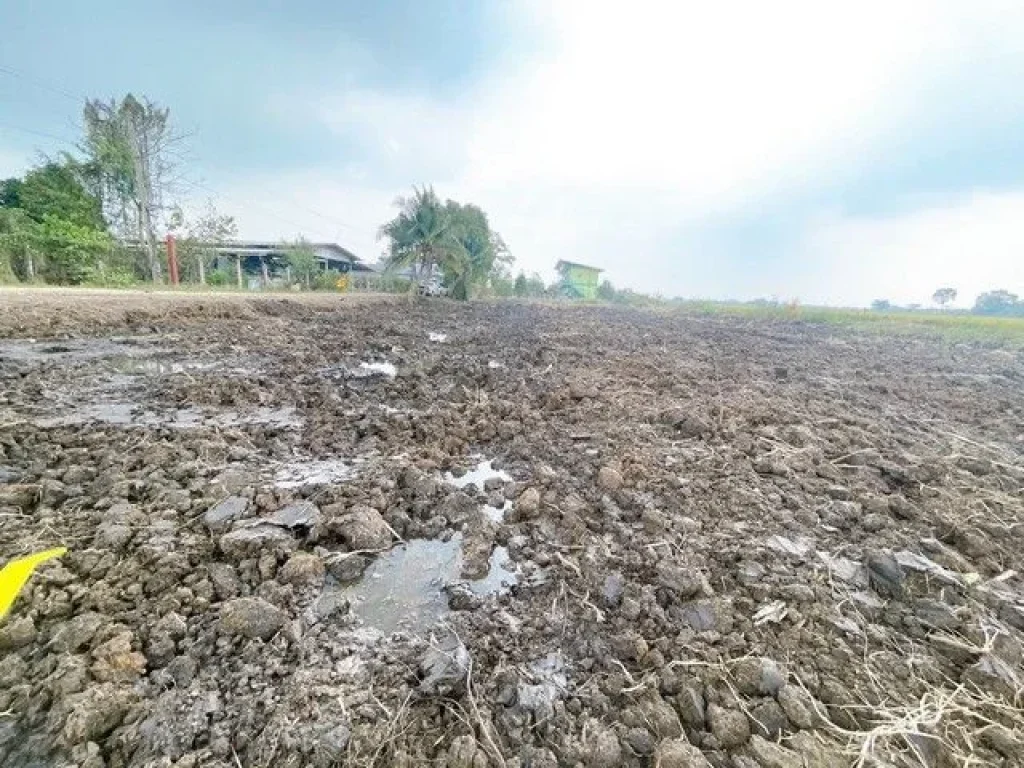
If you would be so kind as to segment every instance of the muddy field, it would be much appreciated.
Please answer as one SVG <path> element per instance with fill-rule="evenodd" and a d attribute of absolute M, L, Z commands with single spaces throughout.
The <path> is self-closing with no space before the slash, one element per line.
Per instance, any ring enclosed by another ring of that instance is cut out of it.
<path fill-rule="evenodd" d="M 834 328 L 593 308 L 502 304 L 179 300 L 171 311 L 145 303 L 127 312 L 112 297 L 108 308 L 24 304 L 0 309 L 0 560 L 63 543 L 71 552 L 38 572 L 0 629 L 0 766 L 321 766 L 830 768 L 834 766 L 1016 766 L 1024 764 L 1022 712 L 1024 353 L 905 337 L 864 336 Z"/>

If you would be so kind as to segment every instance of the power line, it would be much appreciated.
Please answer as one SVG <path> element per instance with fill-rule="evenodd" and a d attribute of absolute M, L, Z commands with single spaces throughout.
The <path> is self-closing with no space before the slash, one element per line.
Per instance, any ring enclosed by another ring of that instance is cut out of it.
<path fill-rule="evenodd" d="M 343 222 L 335 216 L 331 216 L 309 207 L 277 189 L 275 189 L 275 194 L 289 204 L 294 208 L 315 216 L 328 222 L 338 230 L 342 230 L 353 231 L 351 226 Z M 229 171 L 223 165 L 215 164 L 201 158 L 196 158 L 196 162 L 202 165 L 223 171 Z"/>
<path fill-rule="evenodd" d="M 74 141 L 57 135 L 9 124 L 0 124 L 0 129 L 12 130 L 22 132 L 28 134 L 59 141 L 74 146 Z"/>
<path fill-rule="evenodd" d="M 232 199 L 202 183 L 186 180 L 178 181 L 185 186 L 205 192 L 223 201 L 230 202 L 237 204 L 243 201 Z M 250 201 L 243 203 L 243 207 L 253 208 L 273 217 L 284 223 L 296 228 L 296 234 L 301 233 L 303 227 L 295 222 L 284 217 L 269 208 L 254 204 Z"/>
<path fill-rule="evenodd" d="M 2 66 L 0 66 L 0 73 L 8 75 L 12 77 L 24 80 L 46 90 L 51 91 L 79 103 L 86 101 L 85 97 L 73 93 L 60 87 L 17 70 Z"/>

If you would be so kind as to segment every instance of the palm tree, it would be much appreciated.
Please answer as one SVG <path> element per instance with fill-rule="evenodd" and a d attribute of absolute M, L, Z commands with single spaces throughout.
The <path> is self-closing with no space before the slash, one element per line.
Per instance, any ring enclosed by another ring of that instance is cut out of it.
<path fill-rule="evenodd" d="M 389 269 L 399 269 L 410 266 L 414 267 L 416 277 L 410 289 L 415 290 L 418 282 L 433 275 L 435 267 L 439 267 L 447 273 L 461 273 L 464 269 L 465 253 L 456 235 L 456 227 L 448 209 L 441 202 L 432 186 L 418 188 L 414 187 L 412 197 L 398 197 L 395 204 L 399 211 L 396 217 L 383 225 L 378 232 L 378 238 L 388 242 L 386 261 Z"/>

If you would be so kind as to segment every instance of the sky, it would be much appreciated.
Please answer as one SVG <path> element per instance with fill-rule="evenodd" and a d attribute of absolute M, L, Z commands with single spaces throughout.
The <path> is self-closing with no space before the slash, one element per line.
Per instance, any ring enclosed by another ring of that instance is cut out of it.
<path fill-rule="evenodd" d="M 77 142 L 83 98 L 141 94 L 171 109 L 172 120 L 183 133 L 175 198 L 192 211 L 209 201 L 236 218 L 243 239 L 307 238 L 341 243 L 369 262 L 382 255 L 376 231 L 394 212 L 393 201 L 416 185 L 432 184 L 441 196 L 483 206 L 523 270 L 552 278 L 555 261 L 563 258 L 599 266 L 616 286 L 669 296 L 714 299 L 774 299 L 863 307 L 875 299 L 927 305 L 935 288 L 955 287 L 958 306 L 970 306 L 979 292 L 1002 287 L 1024 296 L 1024 7 L 1018 0 L 901 0 L 823 3 L 818 0 L 605 3 L 582 0 L 323 0 L 124 3 L 120 0 L 0 0 L 0 177 L 18 174 Z"/>

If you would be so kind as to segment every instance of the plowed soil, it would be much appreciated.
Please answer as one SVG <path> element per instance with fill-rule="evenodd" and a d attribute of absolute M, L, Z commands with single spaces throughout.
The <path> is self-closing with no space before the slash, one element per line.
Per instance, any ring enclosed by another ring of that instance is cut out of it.
<path fill-rule="evenodd" d="M 606 308 L 497 303 L 187 298 L 123 308 L 114 295 L 85 305 L 11 302 L 2 314 L 0 352 L 0 560 L 63 544 L 69 554 L 39 569 L 0 627 L 0 766 L 573 766 L 768 768 L 852 766 L 1015 766 L 1024 764 L 1022 633 L 1024 629 L 1024 354 L 1018 350 L 905 336 L 862 335 L 836 327 Z"/>

